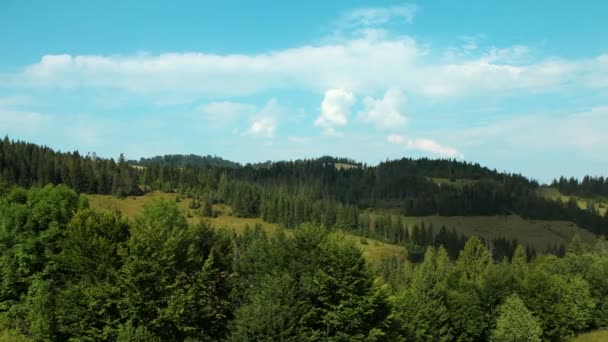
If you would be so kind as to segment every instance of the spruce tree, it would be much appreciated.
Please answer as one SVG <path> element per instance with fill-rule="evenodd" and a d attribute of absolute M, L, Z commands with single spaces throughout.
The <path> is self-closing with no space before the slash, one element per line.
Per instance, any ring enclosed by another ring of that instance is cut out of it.
<path fill-rule="evenodd" d="M 541 342 L 542 332 L 538 319 L 528 310 L 523 302 L 516 293 L 507 298 L 503 304 L 498 309 L 499 314 L 495 328 L 492 332 L 491 339 L 492 342 Z"/>

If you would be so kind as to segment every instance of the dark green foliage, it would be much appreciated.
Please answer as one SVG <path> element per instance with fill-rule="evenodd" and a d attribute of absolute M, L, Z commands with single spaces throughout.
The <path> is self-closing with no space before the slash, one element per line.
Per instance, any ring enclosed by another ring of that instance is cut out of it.
<path fill-rule="evenodd" d="M 589 176 L 585 176 L 581 181 L 573 178 L 567 179 L 562 177 L 558 180 L 553 180 L 552 186 L 558 188 L 560 192 L 566 195 L 575 195 L 585 197 L 608 196 L 608 179 L 602 176 L 598 177 Z"/>
<path fill-rule="evenodd" d="M 36 186 L 43 186 L 49 184 L 66 184 L 78 192 L 104 194 L 112 194 L 121 197 L 140 194 L 138 171 L 129 166 L 122 155 L 116 163 L 113 159 L 102 159 L 94 155 L 81 156 L 78 152 L 68 153 L 56 152 L 49 148 L 28 143 L 11 141 L 7 138 L 0 140 L 0 179 L 10 183 L 25 187 Z"/>
<path fill-rule="evenodd" d="M 372 268 L 382 277 L 374 279 L 358 247 L 323 225 L 303 225 L 290 237 L 281 232 L 269 238 L 259 227 L 247 230 L 240 236 L 226 236 L 205 225 L 188 225 L 174 202 L 159 201 L 146 207 L 144 213 L 133 222 L 125 220 L 118 213 L 91 210 L 77 193 L 64 186 L 27 189 L 13 188 L 0 195 L 0 269 L 2 273 L 0 312 L 0 327 L 16 336 L 22 335 L 37 341 L 214 341 L 221 340 L 244 341 L 372 341 L 389 340 L 438 341 L 537 340 L 540 325 L 544 341 L 562 341 L 580 331 L 604 327 L 608 324 L 608 257 L 605 240 L 589 246 L 574 238 L 565 257 L 543 256 L 529 262 L 525 249 L 519 245 L 512 253 L 511 262 L 495 263 L 491 255 L 494 245 L 475 238 L 469 239 L 454 262 L 446 248 L 428 247 L 420 265 L 413 267 L 404 260 L 388 259 Z M 431 227 L 422 226 L 403 236 L 417 244 L 435 242 Z M 397 221 L 387 219 L 379 233 L 388 236 L 401 229 Z"/>
<path fill-rule="evenodd" d="M 366 269 L 360 251 L 353 245 L 343 242 L 339 235 L 328 234 L 323 230 L 310 226 L 301 228 L 293 239 L 287 239 L 283 236 L 269 239 L 259 231 L 245 233 L 240 243 L 242 250 L 237 253 L 236 269 L 239 276 L 235 281 L 243 296 L 240 300 L 243 304 L 237 312 L 232 327 L 231 340 L 240 341 L 312 340 L 327 341 L 351 341 L 384 336 L 384 322 L 389 309 L 382 291 L 374 284 L 373 279 Z"/>
<path fill-rule="evenodd" d="M 408 226 L 399 214 L 483 215 L 517 212 L 526 217 L 572 220 L 594 232 L 605 233 L 608 221 L 591 211 L 582 210 L 573 202 L 562 205 L 535 196 L 536 183 L 518 175 L 502 174 L 477 165 L 446 160 L 394 160 L 372 167 L 326 156 L 320 159 L 238 166 L 220 160 L 178 156 L 145 162 L 145 168 L 131 168 L 122 156 L 117 162 L 71 153 L 58 153 L 44 147 L 6 140 L 0 144 L 0 196 L 0 329 L 40 341 L 304 341 L 489 341 L 539 340 L 561 341 L 583 330 L 608 327 L 608 256 L 605 239 L 590 247 L 576 236 L 568 246 L 555 246 L 549 251 L 559 256 L 539 256 L 514 240 L 466 238 L 448 227 Z M 131 222 L 115 212 L 90 210 L 85 196 L 77 192 L 114 194 L 120 196 L 140 193 L 141 189 L 175 191 L 204 217 L 214 216 L 212 203 L 228 203 L 237 217 L 259 217 L 295 231 L 267 236 L 259 226 L 232 237 L 205 224 L 189 225 L 174 202 L 159 201 L 146 206 L 144 213 Z M 408 247 L 408 259 L 392 257 L 370 265 L 364 261 L 360 247 L 368 244 L 368 237 Z M 460 185 L 436 184 L 431 177 L 471 180 Z M 358 243 L 347 242 L 339 229 L 360 235 Z M 582 182 L 593 189 L 600 183 L 593 179 Z M 375 213 L 374 208 L 388 209 L 395 215 Z M 353 168 L 336 168 L 335 163 L 352 164 Z M 46 183 L 66 183 L 55 187 Z"/>
<path fill-rule="evenodd" d="M 221 157 L 206 155 L 208 156 L 200 156 L 191 154 L 189 155 L 170 155 L 158 156 L 150 158 L 142 158 L 138 161 L 129 161 L 130 164 L 139 166 L 148 167 L 155 165 L 165 165 L 173 167 L 193 167 L 197 168 L 210 167 L 239 167 L 240 164 L 220 158 Z"/>
<path fill-rule="evenodd" d="M 181 340 L 189 336 L 203 336 L 209 339 L 219 336 L 225 328 L 229 314 L 226 298 L 229 291 L 227 283 L 229 272 L 229 249 L 209 227 L 203 225 L 189 226 L 174 204 L 166 201 L 159 201 L 144 208 L 144 214 L 136 220 L 131 230 L 131 236 L 123 253 L 124 265 L 121 269 L 119 283 L 123 296 L 120 307 L 122 315 L 137 326 L 144 326 L 150 331 L 166 340 Z"/>
<path fill-rule="evenodd" d="M 77 153 L 59 153 L 36 145 L 10 141 L 6 138 L 0 142 L 0 178 L 12 184 L 26 186 L 64 183 L 81 192 L 123 196 L 141 194 L 143 189 L 204 195 L 207 200 L 224 202 L 231 205 L 237 217 L 263 217 L 288 227 L 295 227 L 304 222 L 312 222 L 327 226 L 354 227 L 355 210 L 370 207 L 400 209 L 404 214 L 417 216 L 434 215 L 455 216 L 510 214 L 515 213 L 527 218 L 571 221 L 597 234 L 608 234 L 608 219 L 599 216 L 595 211 L 583 210 L 572 204 L 566 204 L 537 196 L 538 183 L 520 175 L 500 173 L 478 165 L 453 160 L 403 159 L 384 162 L 372 167 L 337 158 L 324 157 L 319 159 L 268 163 L 242 166 L 213 157 L 173 156 L 158 157 L 141 161 L 139 169 L 128 164 L 122 156 L 116 162 L 91 155 L 83 157 Z M 437 184 L 431 178 L 465 180 L 461 185 Z M 336 167 L 336 163 L 346 163 L 354 166 L 348 169 Z M 605 179 L 601 178 L 587 180 L 582 183 L 595 184 Z M 197 208 L 200 203 L 193 199 L 192 208 Z M 354 209 L 340 211 L 338 207 Z"/>

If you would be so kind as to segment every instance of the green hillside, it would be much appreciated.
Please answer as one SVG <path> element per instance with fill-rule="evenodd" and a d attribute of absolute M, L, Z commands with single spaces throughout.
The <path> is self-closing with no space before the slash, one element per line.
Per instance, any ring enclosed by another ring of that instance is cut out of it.
<path fill-rule="evenodd" d="M 200 221 L 208 222 L 218 229 L 225 229 L 240 234 L 248 227 L 252 228 L 258 225 L 262 227 L 264 231 L 272 235 L 280 229 L 276 224 L 269 223 L 259 218 L 244 218 L 234 216 L 230 207 L 226 205 L 213 205 L 213 210 L 219 215 L 216 217 L 211 217 L 201 218 L 197 210 L 189 208 L 190 199 L 184 199 L 177 203 L 179 208 L 186 215 L 187 219 L 190 223 L 196 223 Z M 152 201 L 159 199 L 164 199 L 172 201 L 176 200 L 177 194 L 171 193 L 152 192 L 141 196 L 132 196 L 121 199 L 113 196 L 103 195 L 91 195 L 87 196 L 91 207 L 97 209 L 102 209 L 117 210 L 127 217 L 132 218 L 142 213 L 144 206 Z M 361 248 L 366 259 L 371 262 L 378 262 L 384 259 L 394 257 L 404 260 L 407 255 L 407 250 L 403 247 L 393 245 L 373 239 L 362 239 L 361 237 L 343 232 L 343 236 L 345 240 L 351 241 Z M 292 234 L 292 230 L 285 230 L 288 235 Z"/>
<path fill-rule="evenodd" d="M 538 189 L 538 193 L 543 197 L 549 199 L 557 201 L 561 201 L 563 203 L 567 203 L 572 200 L 576 202 L 579 208 L 583 209 L 588 210 L 592 208 L 598 212 L 600 216 L 605 216 L 608 209 L 608 198 L 603 196 L 597 196 L 593 198 L 588 197 L 584 197 L 573 195 L 565 195 L 560 192 L 557 188 L 553 187 L 542 187 Z"/>
<path fill-rule="evenodd" d="M 592 234 L 570 222 L 564 221 L 536 220 L 524 219 L 517 215 L 499 216 L 446 217 L 433 215 L 435 216 L 415 217 L 401 216 L 410 227 L 416 225 L 430 227 L 437 231 L 443 226 L 449 229 L 454 228 L 459 234 L 463 234 L 468 237 L 477 236 L 486 239 L 501 238 L 514 239 L 543 251 L 557 245 L 566 245 L 577 232 L 586 242 L 592 242 L 595 238 Z M 152 200 L 161 198 L 175 201 L 177 194 L 171 193 L 152 192 L 141 196 L 132 196 L 121 199 L 114 196 L 104 195 L 88 195 L 91 207 L 118 210 L 127 217 L 133 217 L 141 213 L 145 204 Z M 203 218 L 218 228 L 229 229 L 239 233 L 247 226 L 252 227 L 259 224 L 269 233 L 274 233 L 278 228 L 277 224 L 267 222 L 259 218 L 245 218 L 235 216 L 230 205 L 215 204 L 212 209 L 219 214 L 216 218 Z M 370 239 L 371 243 L 364 246 L 365 250 L 375 248 L 375 252 L 367 253 L 373 255 L 392 255 L 394 249 L 392 245 Z M 184 199 L 177 203 L 181 210 L 187 214 L 188 219 L 191 223 L 198 222 L 201 218 L 197 211 L 189 208 L 190 199 Z M 386 214 L 384 211 L 369 211 L 370 215 Z M 348 238 L 357 239 L 359 238 L 347 233 Z"/>
<path fill-rule="evenodd" d="M 555 246 L 567 244 L 575 234 L 579 234 L 585 241 L 590 242 L 595 241 L 595 235 L 579 227 L 572 222 L 556 220 L 543 220 L 525 219 L 517 215 L 477 216 L 449 216 L 451 217 L 432 215 L 433 216 L 413 217 L 400 215 L 410 227 L 414 225 L 432 227 L 435 232 L 444 227 L 450 229 L 454 228 L 459 234 L 463 234 L 468 237 L 477 236 L 486 239 L 502 238 L 515 239 L 524 244 L 532 246 L 542 251 Z M 370 215 L 376 215 L 384 211 L 372 210 Z"/>

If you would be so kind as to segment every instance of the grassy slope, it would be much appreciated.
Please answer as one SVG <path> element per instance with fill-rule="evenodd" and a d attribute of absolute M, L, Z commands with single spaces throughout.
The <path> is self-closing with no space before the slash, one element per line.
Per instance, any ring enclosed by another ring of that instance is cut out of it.
<path fill-rule="evenodd" d="M 516 239 L 522 243 L 544 250 L 548 247 L 567 243 L 576 232 L 586 241 L 593 242 L 595 238 L 593 234 L 579 227 L 573 223 L 565 221 L 535 220 L 524 219 L 517 215 L 485 216 L 458 216 L 448 217 L 435 215 L 420 217 L 402 216 L 410 228 L 415 224 L 420 227 L 423 222 L 427 228 L 431 225 L 436 234 L 443 225 L 449 230 L 453 228 L 460 234 L 467 236 L 477 236 L 488 239 L 502 237 L 509 239 Z M 372 213 L 381 211 L 373 209 Z"/>
<path fill-rule="evenodd" d="M 473 184 L 477 182 L 477 180 L 471 179 L 456 179 L 452 180 L 448 178 L 428 178 L 431 180 L 435 183 L 442 186 L 447 185 L 460 188 L 464 187 L 466 185 Z"/>
<path fill-rule="evenodd" d="M 597 331 L 584 334 L 582 334 L 573 339 L 572 342 L 608 342 L 608 330 L 601 330 Z"/>
<path fill-rule="evenodd" d="M 558 189 L 551 187 L 541 187 L 538 192 L 543 197 L 554 200 L 560 200 L 563 202 L 568 202 L 572 197 L 576 200 L 579 207 L 583 209 L 587 209 L 589 203 L 593 204 L 598 211 L 599 211 L 601 215 L 605 215 L 605 214 L 608 209 L 608 198 L 594 198 L 594 199 L 575 196 L 571 196 L 563 195 Z"/>
<path fill-rule="evenodd" d="M 163 198 L 168 200 L 175 201 L 176 194 L 154 192 L 138 197 L 128 197 L 124 199 L 119 199 L 113 196 L 101 195 L 90 195 L 88 196 L 91 207 L 101 209 L 119 210 L 126 217 L 134 217 L 142 212 L 144 205 L 154 199 Z M 240 218 L 232 216 L 230 207 L 223 205 L 214 205 L 213 208 L 219 214 L 217 218 L 206 218 L 202 219 L 211 223 L 215 228 L 231 230 L 238 234 L 242 232 L 246 226 L 252 227 L 259 223 L 264 230 L 270 234 L 274 233 L 279 229 L 277 225 L 266 222 L 258 218 Z M 405 258 L 407 254 L 405 248 L 370 239 L 364 239 L 354 235 L 345 233 L 343 238 L 352 241 L 361 247 L 365 258 L 371 262 L 394 256 L 401 258 Z M 178 207 L 186 213 L 190 223 L 194 223 L 199 222 L 200 218 L 195 214 L 195 210 L 188 209 L 191 199 L 185 199 L 178 203 Z M 287 234 L 291 234 L 291 231 L 286 230 Z M 365 240 L 365 244 L 361 242 Z"/>

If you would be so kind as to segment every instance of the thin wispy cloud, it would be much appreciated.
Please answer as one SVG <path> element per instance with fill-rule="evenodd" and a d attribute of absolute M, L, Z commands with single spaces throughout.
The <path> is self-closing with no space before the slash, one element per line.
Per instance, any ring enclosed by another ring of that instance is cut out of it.
<path fill-rule="evenodd" d="M 372 7 L 360 8 L 349 11 L 342 15 L 337 21 L 337 26 L 341 29 L 348 29 L 368 27 L 374 27 L 386 24 L 395 20 L 402 21 L 406 23 L 412 23 L 416 14 L 419 9 L 417 5 L 411 4 L 401 4 L 396 6 L 384 7 Z"/>

